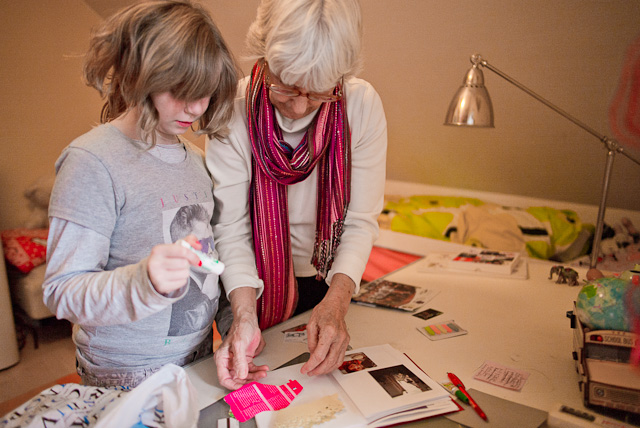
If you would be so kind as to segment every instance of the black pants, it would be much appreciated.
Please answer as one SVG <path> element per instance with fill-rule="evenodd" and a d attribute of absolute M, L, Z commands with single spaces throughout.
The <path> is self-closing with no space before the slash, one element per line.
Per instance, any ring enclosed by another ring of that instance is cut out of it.
<path fill-rule="evenodd" d="M 311 309 L 317 305 L 325 296 L 328 290 L 328 285 L 324 279 L 318 280 L 314 277 L 297 277 L 298 287 L 298 303 L 294 312 L 294 316 Z"/>

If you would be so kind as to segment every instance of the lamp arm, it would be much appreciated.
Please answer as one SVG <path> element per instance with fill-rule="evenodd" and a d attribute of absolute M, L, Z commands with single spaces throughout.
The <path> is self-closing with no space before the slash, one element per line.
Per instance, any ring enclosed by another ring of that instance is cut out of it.
<path fill-rule="evenodd" d="M 597 260 L 604 226 L 604 219 L 610 179 L 615 155 L 618 153 L 622 154 L 640 166 L 640 161 L 631 155 L 615 140 L 607 137 L 601 134 L 544 98 L 487 62 L 478 54 L 471 55 L 471 61 L 474 66 L 481 66 L 488 69 L 523 91 L 584 130 L 596 137 L 604 144 L 607 151 L 607 158 L 603 180 L 601 195 L 590 261 L 590 268 L 595 268 L 597 264 Z"/>
<path fill-rule="evenodd" d="M 479 55 L 475 54 L 471 58 L 472 63 L 486 68 L 493 72 L 537 100 L 597 138 L 604 144 L 607 150 L 622 154 L 640 166 L 640 161 L 631 155 L 615 140 L 611 139 L 606 136 L 599 133 L 595 130 L 570 114 L 544 98 L 489 63 Z"/>

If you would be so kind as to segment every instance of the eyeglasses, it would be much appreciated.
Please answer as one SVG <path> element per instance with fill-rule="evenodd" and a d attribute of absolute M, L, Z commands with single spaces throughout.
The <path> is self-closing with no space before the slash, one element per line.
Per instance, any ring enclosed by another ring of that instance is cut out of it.
<path fill-rule="evenodd" d="M 339 88 L 335 94 L 326 94 L 310 92 L 305 94 L 296 88 L 290 88 L 278 86 L 274 84 L 269 84 L 268 89 L 273 92 L 283 96 L 292 97 L 304 96 L 305 97 L 312 101 L 325 102 L 334 102 L 340 100 L 342 97 L 342 92 Z"/>
<path fill-rule="evenodd" d="M 343 96 L 341 88 L 338 85 L 334 88 L 331 94 L 311 92 L 305 93 L 294 87 L 286 87 L 268 83 L 271 74 L 267 67 L 266 81 L 269 90 L 277 94 L 289 97 L 296 97 L 300 96 L 307 97 L 310 101 L 327 102 L 334 102 L 340 100 Z"/>

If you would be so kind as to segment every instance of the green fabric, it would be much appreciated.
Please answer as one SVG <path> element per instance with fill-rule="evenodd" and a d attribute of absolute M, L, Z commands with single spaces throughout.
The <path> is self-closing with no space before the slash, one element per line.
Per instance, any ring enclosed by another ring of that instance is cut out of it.
<path fill-rule="evenodd" d="M 525 210 L 545 225 L 549 234 L 549 242 L 545 243 L 541 241 L 535 240 L 535 237 L 527 237 L 526 248 L 530 256 L 542 259 L 549 259 L 555 255 L 562 253 L 572 246 L 583 230 L 592 231 L 592 225 L 587 225 L 582 223 L 577 213 L 571 210 L 561 210 L 548 207 L 531 207 Z M 575 249 L 581 255 L 587 254 L 589 246 L 588 242 L 583 248 Z"/>
<path fill-rule="evenodd" d="M 397 202 L 387 202 L 385 210 L 394 213 L 390 227 L 394 231 L 417 235 L 439 240 L 450 241 L 446 233 L 447 229 L 454 226 L 455 215 L 446 209 L 454 209 L 469 204 L 477 206 L 485 204 L 481 200 L 473 198 L 442 196 L 416 195 L 401 200 Z"/>
<path fill-rule="evenodd" d="M 441 207 L 454 208 L 458 208 L 464 205 L 470 204 L 476 206 L 484 205 L 484 202 L 476 198 L 456 197 L 433 195 L 418 195 L 405 198 L 398 202 L 388 202 L 385 209 L 400 212 L 410 212 L 416 209 L 429 209 Z"/>
<path fill-rule="evenodd" d="M 530 257 L 547 260 L 554 254 L 553 247 L 549 243 L 544 241 L 539 240 L 537 241 L 529 241 L 525 243 L 525 247 L 527 252 Z"/>
<path fill-rule="evenodd" d="M 415 195 L 396 202 L 386 202 L 385 211 L 392 213 L 390 228 L 395 231 L 446 241 L 450 241 L 448 234 L 451 230 L 457 230 L 459 212 L 466 206 L 482 206 L 486 203 L 475 198 L 429 195 Z M 524 236 L 526 251 L 530 257 L 547 260 L 569 249 L 574 250 L 582 255 L 587 254 L 590 243 L 579 249 L 570 248 L 584 229 L 592 232 L 593 226 L 582 223 L 577 213 L 571 210 L 561 210 L 548 207 L 530 207 L 523 210 L 535 218 L 539 225 L 527 224 L 519 224 Z M 525 232 L 531 228 L 534 230 L 530 235 Z M 543 234 L 536 233 L 535 229 L 539 229 Z M 516 221 L 521 218 L 516 216 Z"/>
<path fill-rule="evenodd" d="M 552 245 L 556 246 L 565 246 L 571 244 L 577 237 L 582 228 L 582 224 L 578 216 L 574 211 L 568 210 L 560 210 L 547 207 L 530 207 L 526 211 L 545 224 L 550 225 L 550 234 Z"/>
<path fill-rule="evenodd" d="M 451 240 L 445 234 L 446 229 L 452 222 L 454 215 L 450 213 L 436 212 L 429 212 L 418 215 L 399 213 L 392 218 L 391 223 L 391 230 L 411 234 L 447 241 Z"/>

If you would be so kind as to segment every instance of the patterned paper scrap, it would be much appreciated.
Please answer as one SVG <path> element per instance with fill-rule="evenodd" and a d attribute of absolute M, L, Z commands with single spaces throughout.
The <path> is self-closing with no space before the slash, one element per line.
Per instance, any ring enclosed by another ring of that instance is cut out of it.
<path fill-rule="evenodd" d="M 489 361 L 485 361 L 485 363 L 478 369 L 474 375 L 474 379 L 486 382 L 498 386 L 517 391 L 521 390 L 529 377 L 529 373 L 527 372 L 512 368 L 507 367 L 497 363 Z"/>
<path fill-rule="evenodd" d="M 296 342 L 307 343 L 307 334 L 306 329 L 305 331 L 287 332 L 284 333 L 284 342 L 287 343 L 294 343 Z"/>
<path fill-rule="evenodd" d="M 278 386 L 274 385 L 266 385 L 255 382 L 250 383 L 224 397 L 224 400 L 228 403 L 235 418 L 242 422 L 249 420 L 257 414 L 263 411 L 273 411 L 282 409 L 290 405 L 294 398 L 301 392 L 303 388 L 298 381 L 290 380 L 287 384 Z"/>

